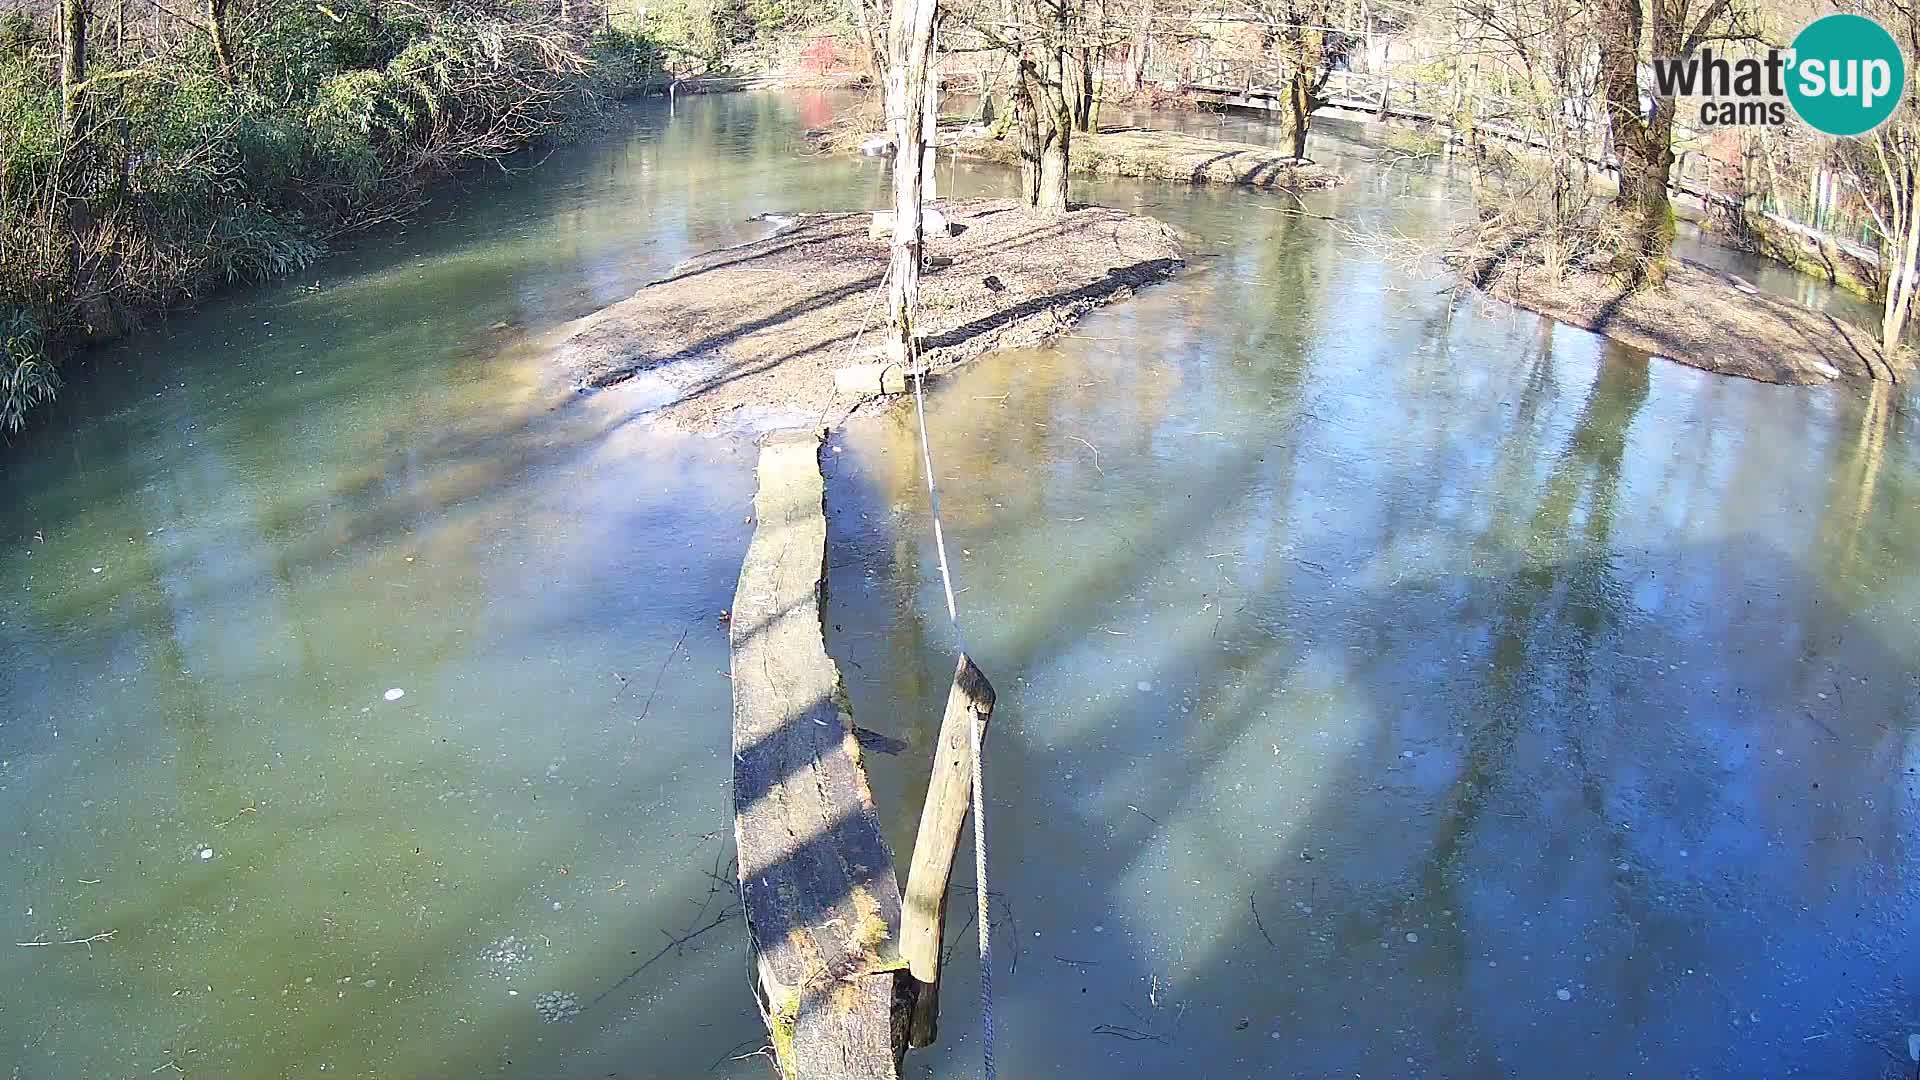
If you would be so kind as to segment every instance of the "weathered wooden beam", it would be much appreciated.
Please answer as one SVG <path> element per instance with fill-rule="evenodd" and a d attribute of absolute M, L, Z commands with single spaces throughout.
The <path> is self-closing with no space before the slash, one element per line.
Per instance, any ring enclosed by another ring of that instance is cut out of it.
<path fill-rule="evenodd" d="M 742 898 L 765 1012 L 780 1071 L 789 1080 L 896 1080 L 898 1045 L 893 1018 L 900 899 L 892 859 L 874 808 L 839 671 L 825 649 L 820 620 L 826 533 L 818 437 L 809 431 L 771 435 L 762 445 L 755 508 L 758 523 L 742 568 L 731 616 L 734 824 Z"/>
<path fill-rule="evenodd" d="M 963 652 L 943 715 L 932 771 L 913 852 L 902 916 L 900 946 L 909 971 L 907 986 L 909 997 L 908 1043 L 916 1048 L 931 1045 L 936 1039 L 942 937 L 951 875 L 963 828 L 971 809 L 972 784 L 972 718 L 977 714 L 983 737 L 995 703 L 995 691 L 985 676 Z"/>

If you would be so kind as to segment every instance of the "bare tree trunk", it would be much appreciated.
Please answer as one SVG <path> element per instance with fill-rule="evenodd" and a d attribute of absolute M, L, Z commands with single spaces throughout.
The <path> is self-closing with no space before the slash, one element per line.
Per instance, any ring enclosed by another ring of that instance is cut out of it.
<path fill-rule="evenodd" d="M 894 222 L 888 303 L 889 351 L 896 362 L 911 365 L 917 362 L 917 339 L 915 323 L 923 249 L 923 180 L 926 148 L 925 112 L 933 55 L 932 47 L 937 0 L 896 0 L 888 34 L 887 112 L 894 134 Z"/>
<path fill-rule="evenodd" d="M 1040 179 L 1040 159 L 1042 140 L 1040 108 L 1035 89 L 1039 81 L 1028 56 L 1016 56 L 1011 93 L 1014 108 L 1013 121 L 1018 132 L 1021 167 L 1021 199 L 1030 207 L 1038 206 Z"/>
<path fill-rule="evenodd" d="M 1097 58 L 1093 49 L 1082 48 L 1071 51 L 1066 68 L 1068 77 L 1067 92 L 1072 129 L 1078 132 L 1092 132 L 1097 124 L 1098 109 Z"/>
<path fill-rule="evenodd" d="M 1127 51 L 1125 74 L 1127 88 L 1130 93 L 1137 93 L 1143 89 L 1146 73 L 1151 58 L 1152 28 L 1155 12 L 1154 0 L 1145 0 L 1137 29 Z"/>
<path fill-rule="evenodd" d="M 1066 42 L 1071 20 L 1065 0 L 1028 0 L 1018 6 L 1018 21 L 1026 28 L 1017 46 L 1013 92 L 1016 125 L 1019 129 L 1022 172 L 1022 196 L 1029 206 L 1050 213 L 1064 213 L 1068 207 L 1068 172 L 1074 115 L 1071 103 Z"/>
<path fill-rule="evenodd" d="M 1035 207 L 1041 211 L 1055 214 L 1064 213 L 1068 208 L 1068 171 L 1073 119 L 1066 96 L 1067 69 L 1066 52 L 1062 42 L 1066 32 L 1067 15 L 1066 0 L 1050 0 L 1046 7 L 1055 15 L 1056 25 L 1042 56 L 1040 96 L 1042 136 Z"/>
<path fill-rule="evenodd" d="M 1291 157 L 1298 159 L 1304 158 L 1311 117 L 1312 102 L 1310 88 L 1305 70 L 1297 64 L 1287 82 L 1283 123 Z"/>
<path fill-rule="evenodd" d="M 848 0 L 856 33 L 856 40 L 861 52 L 861 64 L 870 82 L 877 87 L 884 87 L 886 77 L 885 64 L 880 43 L 876 39 L 869 10 L 870 0 Z"/>
<path fill-rule="evenodd" d="M 61 117 L 70 138 L 79 128 L 79 96 L 87 76 L 87 34 L 90 11 L 87 0 L 63 0 L 61 11 Z"/>
<path fill-rule="evenodd" d="M 1674 229 L 1668 182 L 1673 161 L 1672 134 L 1674 100 L 1655 98 L 1652 117 L 1642 120 L 1638 72 L 1643 16 L 1640 0 L 1600 0 L 1594 7 L 1599 46 L 1600 75 L 1621 182 L 1614 204 L 1630 218 L 1633 250 L 1621 253 L 1635 260 L 1632 275 L 1654 285 L 1664 280 L 1665 261 L 1670 251 Z M 1652 55 L 1663 58 L 1680 56 L 1681 41 L 1657 10 Z"/>
<path fill-rule="evenodd" d="M 1891 205 L 1891 232 L 1884 252 L 1885 296 L 1881 332 L 1881 353 L 1889 375 L 1911 314 L 1920 272 L 1920 207 L 1916 207 L 1916 198 L 1920 193 L 1913 163 L 1905 152 L 1897 152 L 1884 158 L 1883 175 L 1888 187 Z"/>
<path fill-rule="evenodd" d="M 207 29 L 219 71 L 224 80 L 231 82 L 235 79 L 226 17 L 230 0 L 206 0 Z"/>

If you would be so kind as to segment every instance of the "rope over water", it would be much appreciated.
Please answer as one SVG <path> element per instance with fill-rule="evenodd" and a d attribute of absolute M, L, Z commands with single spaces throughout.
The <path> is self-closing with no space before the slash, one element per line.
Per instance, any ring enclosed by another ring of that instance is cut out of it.
<path fill-rule="evenodd" d="M 982 1059 L 984 1080 L 995 1080 L 991 944 L 987 866 L 987 837 L 982 759 L 982 730 L 979 710 L 969 706 L 972 781 L 971 812 L 973 821 L 977 943 L 979 959 Z M 968 655 L 958 620 L 956 600 L 944 538 L 939 500 L 925 414 L 924 393 L 925 363 L 920 361 L 913 372 L 917 417 L 937 556 L 949 618 L 963 658 Z"/>

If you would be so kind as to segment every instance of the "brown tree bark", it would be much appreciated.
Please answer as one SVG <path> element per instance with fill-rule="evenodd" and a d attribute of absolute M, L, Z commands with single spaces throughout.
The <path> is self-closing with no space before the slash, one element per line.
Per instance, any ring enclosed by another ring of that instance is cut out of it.
<path fill-rule="evenodd" d="M 1296 158 L 1304 158 L 1313 110 L 1319 102 L 1318 98 L 1330 75 L 1335 57 L 1323 21 L 1331 17 L 1323 8 L 1289 6 L 1284 17 L 1268 25 L 1267 32 L 1285 76 L 1283 82 L 1285 93 L 1279 116 L 1290 155 Z"/>
<path fill-rule="evenodd" d="M 1080 48 L 1071 51 L 1067 66 L 1067 95 L 1073 131 L 1090 132 L 1096 128 L 1099 108 L 1099 90 L 1097 75 L 1099 62 L 1095 49 Z"/>
<path fill-rule="evenodd" d="M 1593 9 L 1599 43 L 1600 76 L 1619 175 L 1619 190 L 1614 203 L 1628 218 L 1631 249 L 1621 254 L 1634 261 L 1631 272 L 1656 284 L 1664 276 L 1661 268 L 1672 241 L 1672 215 L 1667 184 L 1673 157 L 1671 147 L 1673 101 L 1656 99 L 1651 117 L 1642 118 L 1638 68 L 1644 23 L 1640 0 L 1598 0 Z M 1655 55 L 1666 57 L 1674 53 L 1660 51 L 1662 34 L 1655 32 Z"/>
<path fill-rule="evenodd" d="M 1599 50 L 1600 79 L 1620 182 L 1615 204 L 1628 218 L 1632 250 L 1624 253 L 1636 263 L 1630 269 L 1635 277 L 1653 285 L 1662 281 L 1675 230 L 1668 184 L 1674 160 L 1672 137 L 1676 104 L 1672 98 L 1653 98 L 1650 115 L 1642 116 L 1638 70 L 1643 39 L 1652 58 L 1683 58 L 1692 55 L 1718 22 L 1726 17 L 1731 0 L 1712 0 L 1696 14 L 1688 0 L 1648 0 L 1644 12 L 1641 0 L 1594 0 L 1593 13 Z"/>
<path fill-rule="evenodd" d="M 1043 50 L 1038 101 L 1040 108 L 1040 142 L 1035 208 L 1048 213 L 1058 214 L 1067 211 L 1068 173 L 1071 137 L 1074 129 L 1072 114 L 1066 95 L 1067 66 L 1065 49 L 1055 44 Z M 1064 14 L 1066 0 L 1055 0 L 1047 6 Z"/>
<path fill-rule="evenodd" d="M 1074 116 L 1069 97 L 1069 63 L 1066 44 L 1071 19 L 1065 0 L 1023 0 L 1017 7 L 1021 29 L 1017 47 L 1013 93 L 1015 125 L 1019 132 L 1022 170 L 1022 196 L 1029 206 L 1047 213 L 1064 213 L 1068 208 L 1068 173 Z"/>
<path fill-rule="evenodd" d="M 1307 139 L 1311 123 L 1312 94 L 1305 70 L 1296 66 L 1287 81 L 1286 88 L 1285 108 L 1282 118 L 1290 155 L 1297 159 L 1304 158 Z"/>

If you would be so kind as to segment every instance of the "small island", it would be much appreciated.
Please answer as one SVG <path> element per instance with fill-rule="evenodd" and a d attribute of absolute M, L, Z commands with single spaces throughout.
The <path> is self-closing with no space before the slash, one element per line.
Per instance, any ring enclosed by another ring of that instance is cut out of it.
<path fill-rule="evenodd" d="M 867 210 L 804 215 L 763 240 L 702 254 L 626 299 L 570 324 L 552 354 L 553 370 L 579 390 L 634 384 L 655 421 L 708 434 L 816 424 L 843 417 L 868 396 L 836 385 L 836 371 L 874 360 L 884 335 L 884 314 L 878 303 L 891 249 Z M 938 203 L 953 235 L 929 235 L 918 309 L 922 361 L 933 371 L 947 370 L 992 349 L 1037 345 L 1069 329 L 1083 313 L 1172 275 L 1183 261 L 1175 230 L 1153 219 L 1111 208 L 1083 207 L 1058 215 L 1035 211 L 1009 199 L 982 199 Z"/>

